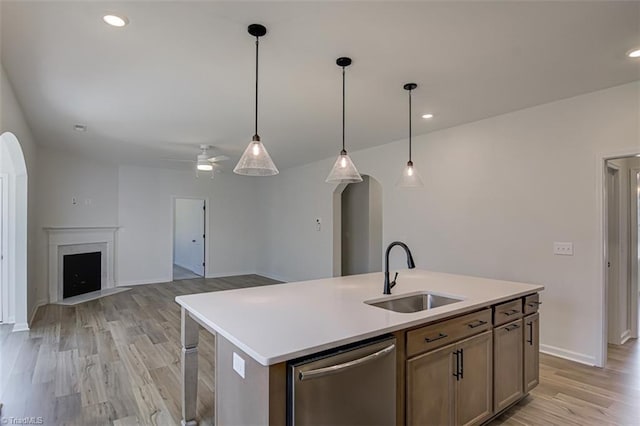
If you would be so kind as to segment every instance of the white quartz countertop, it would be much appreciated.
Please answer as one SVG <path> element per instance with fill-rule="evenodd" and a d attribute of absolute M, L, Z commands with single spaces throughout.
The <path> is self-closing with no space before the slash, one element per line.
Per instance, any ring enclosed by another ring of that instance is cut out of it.
<path fill-rule="evenodd" d="M 179 296 L 175 300 L 203 325 L 224 337 L 262 365 L 267 366 L 332 348 L 470 311 L 542 290 L 544 286 L 425 271 L 414 269 L 401 270 L 391 296 L 382 295 L 384 273 L 376 273 L 333 278 Z M 428 291 L 442 295 L 463 298 L 461 302 L 414 313 L 398 313 L 363 303 L 387 299 L 424 291 Z"/>

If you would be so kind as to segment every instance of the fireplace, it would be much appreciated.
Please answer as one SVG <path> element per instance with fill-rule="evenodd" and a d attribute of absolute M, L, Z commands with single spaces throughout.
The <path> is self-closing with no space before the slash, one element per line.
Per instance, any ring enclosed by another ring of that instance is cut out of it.
<path fill-rule="evenodd" d="M 63 256 L 63 298 L 67 298 L 99 290 L 101 289 L 101 262 L 102 253 L 98 251 L 96 252 L 74 254 L 68 254 Z"/>
<path fill-rule="evenodd" d="M 81 294 L 93 292 L 108 293 L 115 289 L 115 235 L 118 227 L 50 227 L 45 229 L 48 234 L 48 259 L 49 302 L 65 304 L 64 300 L 76 301 Z"/>

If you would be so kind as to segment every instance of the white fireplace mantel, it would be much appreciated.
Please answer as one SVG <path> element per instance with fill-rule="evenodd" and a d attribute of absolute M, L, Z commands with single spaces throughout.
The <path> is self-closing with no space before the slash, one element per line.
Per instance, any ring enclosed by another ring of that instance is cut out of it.
<path fill-rule="evenodd" d="M 101 289 L 103 290 L 115 287 L 115 237 L 118 226 L 97 226 L 95 227 L 43 227 L 48 235 L 48 269 L 49 303 L 56 303 L 62 300 L 62 263 L 60 254 L 67 252 L 71 249 L 76 253 L 82 253 L 82 246 L 86 246 L 88 251 L 95 251 L 98 245 L 102 246 L 103 259 L 103 265 Z"/>

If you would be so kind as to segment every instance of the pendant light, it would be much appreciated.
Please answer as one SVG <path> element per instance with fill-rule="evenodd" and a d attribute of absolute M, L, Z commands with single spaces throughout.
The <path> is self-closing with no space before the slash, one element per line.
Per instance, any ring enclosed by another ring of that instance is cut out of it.
<path fill-rule="evenodd" d="M 417 83 L 408 83 L 403 86 L 409 93 L 409 159 L 400 179 L 397 184 L 398 187 L 413 188 L 422 187 L 424 186 L 423 182 L 414 166 L 412 159 L 412 90 L 417 88 Z"/>
<path fill-rule="evenodd" d="M 326 180 L 327 183 L 353 183 L 362 182 L 362 178 L 346 151 L 345 146 L 345 68 L 351 64 L 352 60 L 347 57 L 340 57 L 336 62 L 338 66 L 342 67 L 342 149 L 333 167 Z"/>
<path fill-rule="evenodd" d="M 252 176 L 270 176 L 278 174 L 279 172 L 261 141 L 258 131 L 258 65 L 259 37 L 264 36 L 267 31 L 265 27 L 259 24 L 253 24 L 248 26 L 248 31 L 250 35 L 255 37 L 256 52 L 255 97 L 255 132 L 251 141 L 233 170 L 236 174 Z"/>

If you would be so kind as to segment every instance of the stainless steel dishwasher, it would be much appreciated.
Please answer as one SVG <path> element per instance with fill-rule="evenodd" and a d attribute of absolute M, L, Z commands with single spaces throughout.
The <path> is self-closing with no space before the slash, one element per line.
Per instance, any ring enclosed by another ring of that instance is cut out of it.
<path fill-rule="evenodd" d="M 372 340 L 322 353 L 308 358 L 290 362 L 288 368 L 288 426 L 329 426 L 347 425 L 352 426 L 395 425 L 396 405 L 396 356 L 395 337 L 386 336 L 381 339 Z"/>

